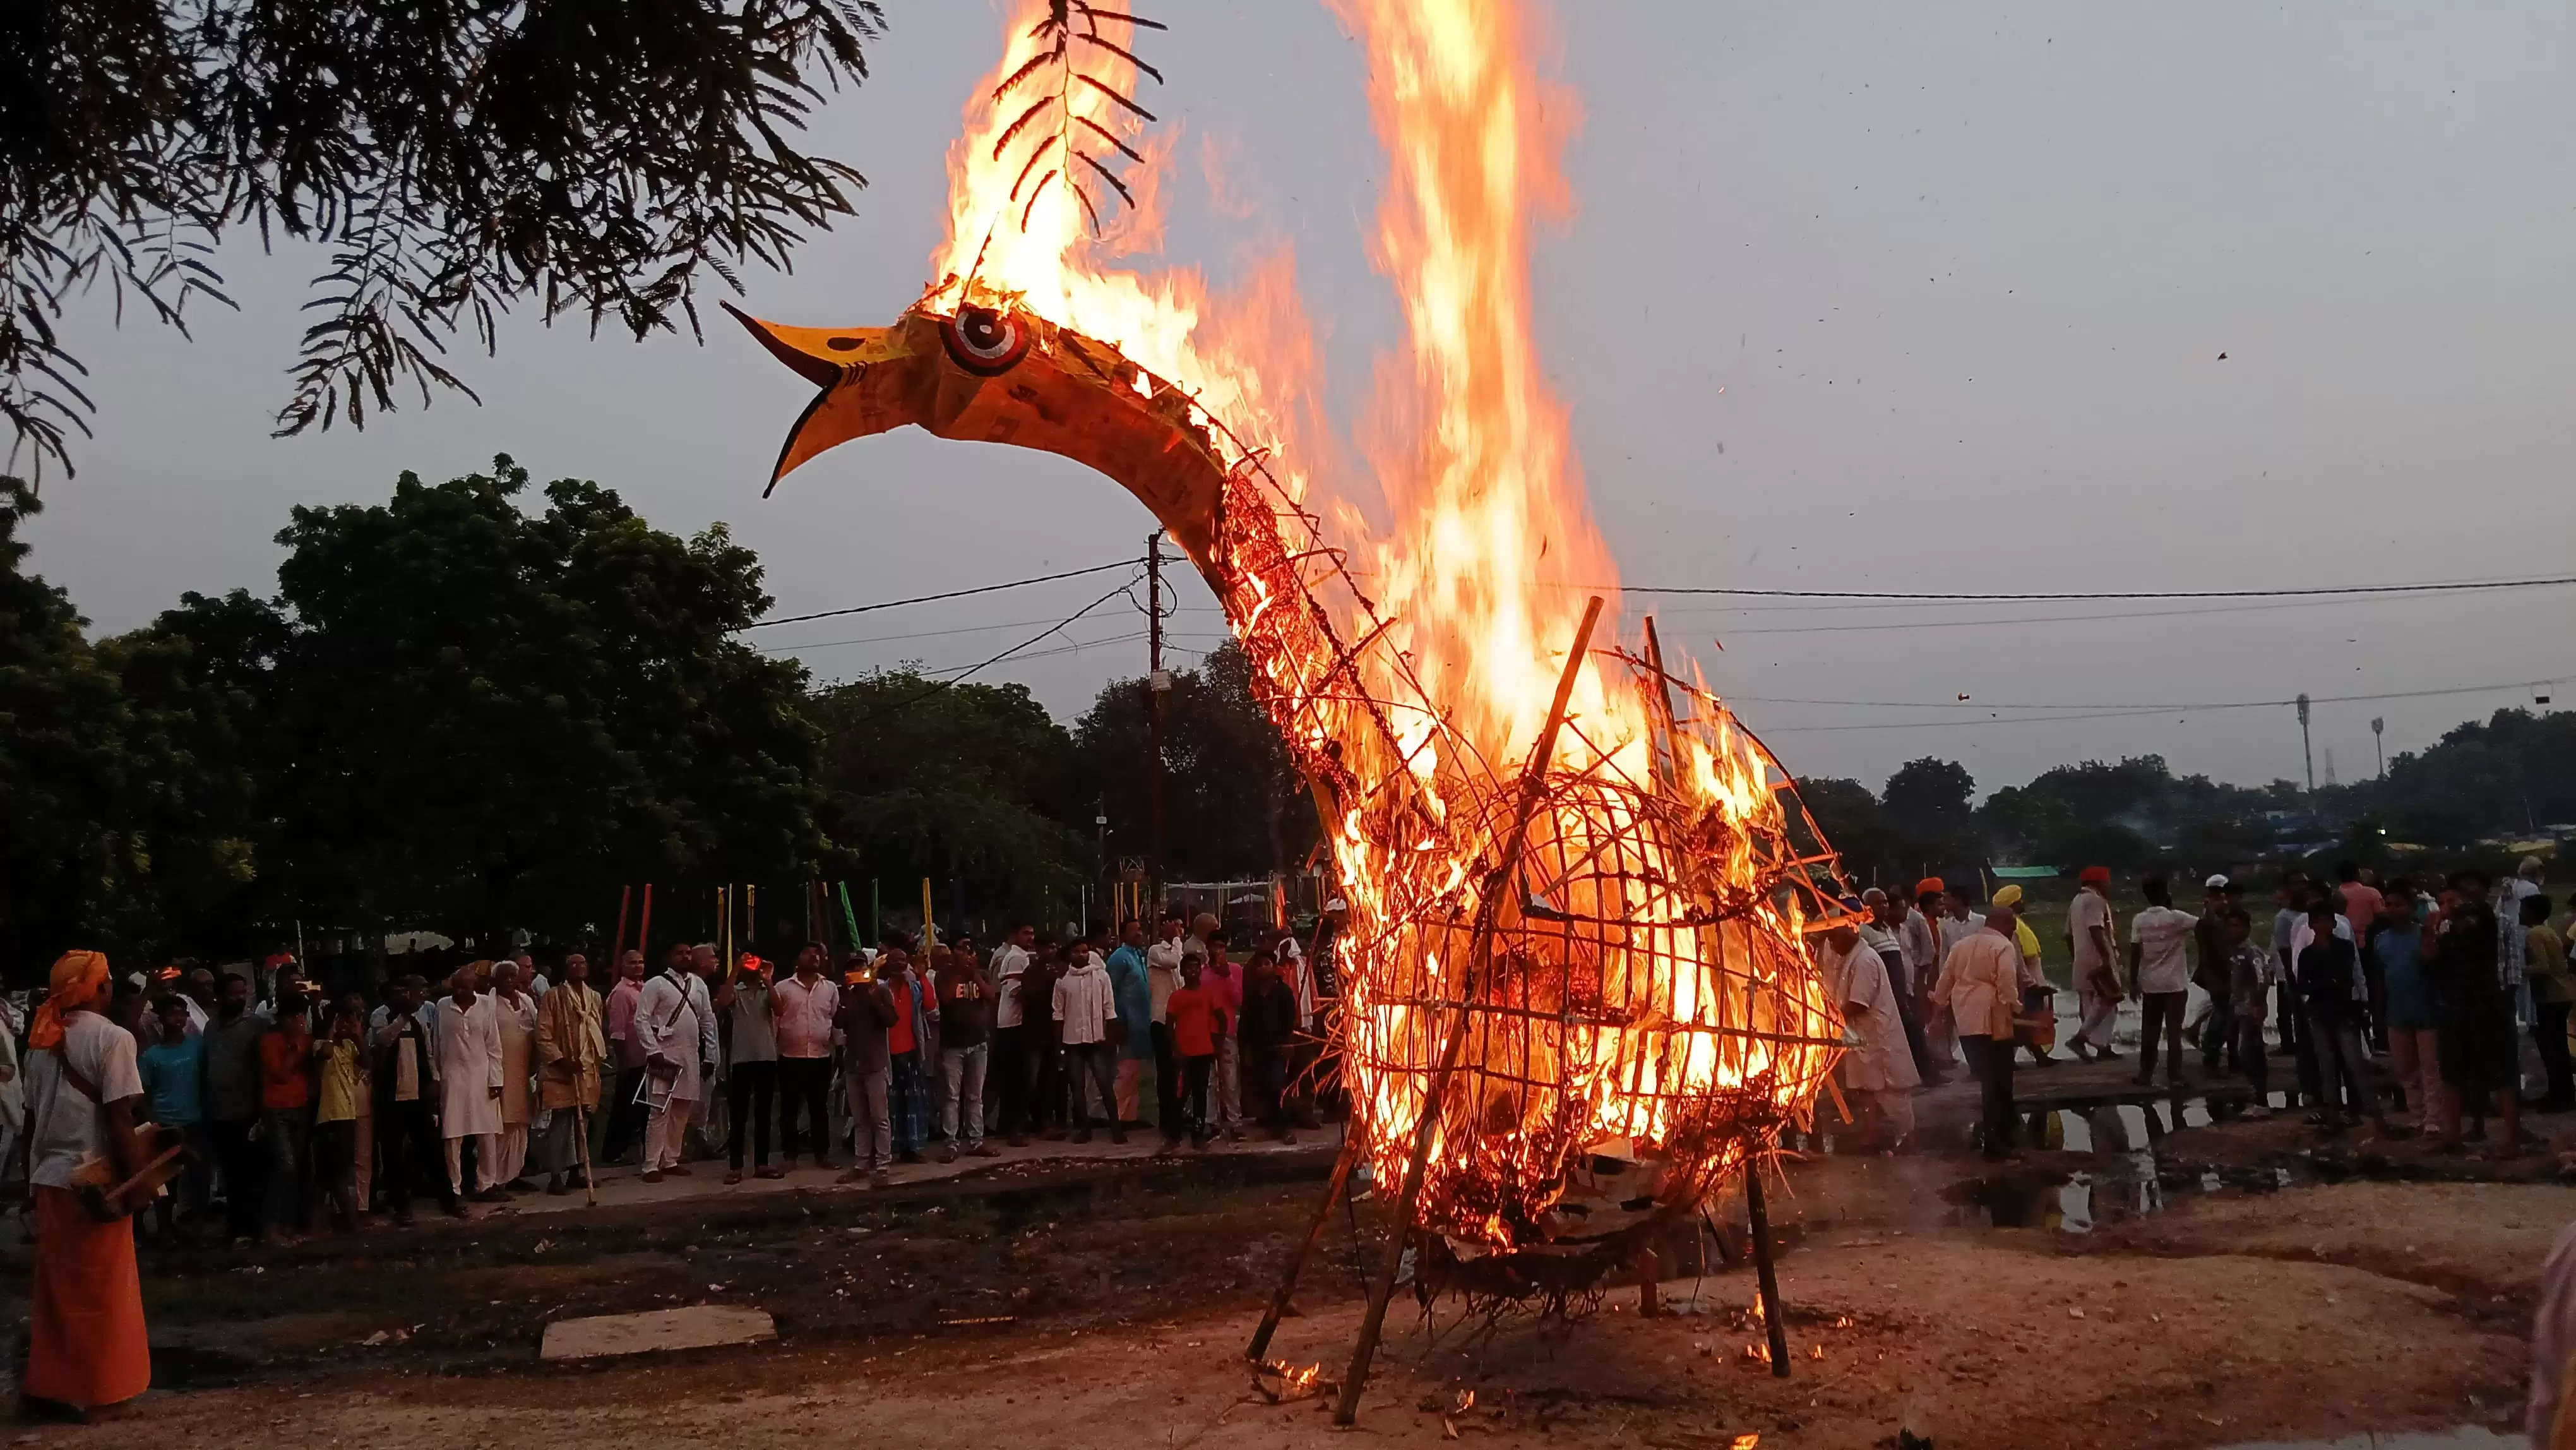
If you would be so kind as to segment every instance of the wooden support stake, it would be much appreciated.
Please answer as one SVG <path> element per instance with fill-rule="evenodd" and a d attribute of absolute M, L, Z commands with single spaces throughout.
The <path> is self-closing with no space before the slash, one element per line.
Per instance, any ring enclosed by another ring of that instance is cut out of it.
<path fill-rule="evenodd" d="M 1320 1242 L 1332 1208 L 1339 1201 L 1362 1150 L 1363 1136 L 1356 1123 L 1346 1124 L 1342 1145 L 1323 1194 L 1308 1225 L 1282 1275 L 1282 1279 L 1270 1305 L 1245 1351 L 1246 1360 L 1259 1364 L 1264 1359 L 1278 1324 L 1286 1315 L 1295 1286 L 1306 1263 Z"/>
<path fill-rule="evenodd" d="M 1333 1418 L 1336 1425 L 1352 1425 L 1383 1327 L 1406 1239 L 1410 1236 L 1449 1083 L 1463 1050 L 1476 990 L 1478 968 L 1490 951 L 1500 893 L 1514 888 L 1530 821 L 1544 796 L 1544 776 L 1553 758 L 1553 748 L 1588 650 L 1588 641 L 1604 605 L 1600 596 L 1592 596 L 1571 645 L 1550 712 L 1525 768 L 1512 828 L 1499 844 L 1502 858 L 1485 883 L 1449 1029 L 1439 1062 L 1428 1080 L 1396 1213 L 1397 1235 L 1379 1267 Z"/>
<path fill-rule="evenodd" d="M 1758 1160 L 1748 1158 L 1745 1177 L 1749 1223 L 1766 1328 L 1772 1376 L 1786 1379 L 1791 1375 L 1783 1309 L 1780 1304 L 1765 1199 Z"/>

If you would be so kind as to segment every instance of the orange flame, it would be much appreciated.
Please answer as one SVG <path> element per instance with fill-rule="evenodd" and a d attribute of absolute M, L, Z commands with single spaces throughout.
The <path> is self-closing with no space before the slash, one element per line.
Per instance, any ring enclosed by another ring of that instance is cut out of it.
<path fill-rule="evenodd" d="M 1678 1130 L 1691 1103 L 1750 1090 L 1794 1111 L 1822 1082 L 1840 1027 L 1804 949 L 1776 763 L 1702 691 L 1690 722 L 1671 722 L 1639 672 L 1578 660 L 1568 713 L 1546 772 L 1553 788 L 1525 834 L 1529 881 L 1493 887 L 1496 785 L 1521 773 L 1544 730 L 1584 595 L 1548 580 L 1608 585 L 1615 568 L 1589 520 L 1561 404 L 1546 384 L 1530 326 L 1530 216 L 1556 197 L 1555 139 L 1541 117 L 1572 109 L 1539 78 L 1530 18 L 1521 0 L 1336 0 L 1367 44 L 1373 114 L 1392 161 L 1377 250 L 1406 310 L 1410 368 L 1386 370 L 1374 460 L 1394 522 L 1369 551 L 1373 599 L 1337 568 L 1315 578 L 1298 532 L 1311 404 L 1311 349 L 1282 254 L 1242 300 L 1215 299 L 1195 271 L 1135 272 L 1107 264 L 1126 243 L 1159 227 L 1152 185 L 1106 237 L 1066 186 L 1025 191 L 1006 82 L 1043 63 L 1045 0 L 1021 0 L 1003 56 L 950 156 L 950 228 L 919 310 L 949 317 L 967 306 L 1023 311 L 1124 354 L 1141 398 L 1176 388 L 1230 482 L 1226 534 L 1200 564 L 1256 663 L 1256 687 L 1304 763 L 1343 782 L 1324 825 L 1353 920 L 1344 940 L 1345 1069 L 1380 1172 L 1402 1177 L 1453 1001 L 1491 987 L 1506 964 L 1473 963 L 1454 924 L 1490 889 L 1483 918 L 1521 923 L 1540 909 L 1601 926 L 1594 939 L 1521 949 L 1516 969 L 1554 950 L 1560 990 L 1544 1001 L 1526 969 L 1507 1025 L 1483 1029 L 1537 1086 L 1444 1105 L 1430 1172 L 1432 1200 L 1470 1177 L 1502 1189 L 1449 1231 L 1507 1246 L 1562 1189 L 1568 1156 L 1626 1140 L 1649 1156 Z M 1144 151 L 1140 119 L 1108 94 L 1137 75 L 1121 48 L 1100 62 L 1106 86 L 1065 90 L 1062 120 Z M 1334 634 L 1304 615 L 1320 588 Z M 1246 481 L 1258 474 L 1283 496 L 1268 502 Z"/>

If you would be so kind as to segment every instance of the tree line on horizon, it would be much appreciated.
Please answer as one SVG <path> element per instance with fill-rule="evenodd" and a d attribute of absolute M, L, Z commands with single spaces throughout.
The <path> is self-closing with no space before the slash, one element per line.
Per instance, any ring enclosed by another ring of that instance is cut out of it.
<path fill-rule="evenodd" d="M 141 959 L 254 952 L 306 933 L 607 934 L 623 887 L 657 882 L 666 930 L 722 883 L 763 883 L 785 922 L 805 881 L 883 882 L 887 904 L 916 902 L 922 877 L 939 882 L 939 911 L 1063 920 L 1105 867 L 1148 850 L 1147 682 L 1112 679 L 1077 719 L 1060 722 L 1020 684 L 950 683 L 908 665 L 829 685 L 739 636 L 771 608 L 758 558 L 718 524 L 688 538 L 653 528 L 605 486 L 568 478 L 538 487 L 504 455 L 490 471 L 432 485 L 405 473 L 385 503 L 291 509 L 274 596 L 186 594 L 145 627 L 93 640 L 68 593 L 25 570 L 33 494 L 0 479 L 0 975 L 19 983 L 75 943 Z M 2060 766 L 1979 802 L 1963 766 L 1929 757 L 1906 764 L 1875 794 L 1855 780 L 1804 780 L 1807 805 L 1857 875 L 1910 880 L 1926 863 L 2251 861 L 2308 831 L 2368 845 L 2396 839 L 2447 849 L 2576 813 L 2576 714 L 2504 711 L 2391 762 L 2387 778 L 2307 793 L 2283 781 L 2255 789 L 2172 775 L 2159 757 Z M 1238 880 L 1299 869 L 1318 840 L 1314 812 L 1283 747 L 1252 698 L 1247 660 L 1229 644 L 1176 676 L 1165 700 L 1165 876 Z"/>

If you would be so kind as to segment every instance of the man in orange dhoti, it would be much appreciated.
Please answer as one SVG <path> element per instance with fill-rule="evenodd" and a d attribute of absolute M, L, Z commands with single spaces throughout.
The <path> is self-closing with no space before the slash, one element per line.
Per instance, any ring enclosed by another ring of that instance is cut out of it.
<path fill-rule="evenodd" d="M 21 1388 L 26 1400 L 79 1413 L 134 1398 L 150 1386 L 150 1363 L 130 1217 L 101 1224 L 83 1207 L 73 1188 L 73 1175 L 87 1158 L 104 1157 L 120 1183 L 135 1172 L 132 1143 L 137 1106 L 144 1100 L 133 1036 L 97 1013 L 110 993 L 110 968 L 102 953 L 78 951 L 64 955 L 52 968 L 49 998 L 38 1011 L 29 1035 L 31 1169 L 38 1233 L 31 1300 L 28 1367 Z"/>

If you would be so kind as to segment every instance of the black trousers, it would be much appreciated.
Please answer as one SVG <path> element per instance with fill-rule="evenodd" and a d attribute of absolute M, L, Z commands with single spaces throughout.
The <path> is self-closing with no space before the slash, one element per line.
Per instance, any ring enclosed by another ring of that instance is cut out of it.
<path fill-rule="evenodd" d="M 212 1120 L 207 1124 L 225 1191 L 228 1234 L 234 1238 L 257 1237 L 260 1233 L 268 1164 L 264 1151 L 249 1137 L 257 1122 L 256 1118 L 240 1120 Z"/>
<path fill-rule="evenodd" d="M 1977 1075 L 1982 1087 L 1981 1101 L 1984 1132 L 1983 1156 L 1992 1162 L 2009 1156 L 2014 1141 L 2013 1086 L 2014 1052 L 2009 1038 L 1999 1043 L 1988 1034 L 1959 1034 L 1958 1040 L 1972 1072 Z"/>
<path fill-rule="evenodd" d="M 2545 1105 L 2552 1110 L 2563 1110 L 2576 1105 L 2576 1075 L 2572 1075 L 2567 1026 L 2572 1004 L 2564 1001 L 2550 1002 L 2534 1003 L 2536 1019 L 2532 1031 L 2546 1074 Z"/>
<path fill-rule="evenodd" d="M 629 1148 L 640 1144 L 648 1107 L 637 1099 L 646 1078 L 646 1068 L 638 1066 L 620 1069 L 616 1075 L 612 1099 L 608 1106 L 608 1121 L 602 1149 L 603 1162 L 615 1163 Z"/>
<path fill-rule="evenodd" d="M 752 1168 L 766 1167 L 769 1157 L 771 1129 L 779 1080 L 779 1062 L 734 1062 L 727 1082 L 729 1167 L 738 1173 L 744 1166 L 747 1118 L 753 1152 Z"/>
<path fill-rule="evenodd" d="M 1933 1083 L 1946 1076 L 1944 1065 L 1935 1061 L 1929 1047 L 1910 974 L 1900 954 L 1879 953 L 1880 958 L 1886 967 L 1891 989 L 1910 1054 L 1924 1083 Z"/>
<path fill-rule="evenodd" d="M 992 1047 L 987 1060 L 987 1101 L 996 1105 L 995 1118 L 999 1132 L 1007 1136 L 1023 1135 L 1031 1121 L 1025 1027 L 1016 1024 L 993 1029 Z"/>
<path fill-rule="evenodd" d="M 1156 1022 L 1151 1025 L 1151 1045 L 1153 1054 L 1159 1123 L 1165 1142 L 1177 1144 L 1184 1135 L 1183 1090 L 1181 1070 L 1172 1029 L 1168 1023 Z"/>
<path fill-rule="evenodd" d="M 1244 1046 L 1239 1050 L 1246 1080 L 1242 1085 L 1242 1106 L 1247 1115 L 1256 1117 L 1265 1130 L 1276 1132 L 1287 1129 L 1286 1093 L 1289 1046 Z"/>
<path fill-rule="evenodd" d="M 379 1178 L 389 1210 L 398 1214 L 408 1210 L 414 1174 L 424 1175 L 442 1205 L 453 1206 L 457 1201 L 446 1173 L 442 1140 L 428 1101 L 397 1102 L 379 1099 L 375 1115 L 375 1144 L 380 1160 Z"/>
<path fill-rule="evenodd" d="M 2168 1078 L 2178 1082 L 2183 1071 L 2182 1025 L 2188 995 L 2187 991 L 2143 993 L 2138 1081 L 2144 1083 L 2152 1077 L 2158 1058 L 2159 1039 L 2165 1044 Z"/>
<path fill-rule="evenodd" d="M 1193 1140 L 1203 1144 L 1209 1139 L 1209 1085 L 1216 1058 L 1210 1055 L 1183 1058 L 1184 1083 L 1183 1088 L 1183 1109 L 1188 1120 Z"/>
<path fill-rule="evenodd" d="M 1068 1082 L 1062 1070 L 1062 1049 L 1053 1037 L 1052 1023 L 1027 1028 L 1022 1039 L 1025 1080 L 1029 1107 L 1028 1127 L 1032 1132 L 1067 1126 L 1069 1116 L 1065 1097 Z"/>
<path fill-rule="evenodd" d="M 811 1153 L 818 1167 L 829 1162 L 831 1137 L 827 1104 L 833 1065 L 829 1057 L 813 1058 L 783 1058 L 778 1061 L 779 1117 L 782 1156 L 791 1160 L 801 1152 Z M 804 1121 L 804 1133 L 800 1135 L 800 1114 Z"/>

